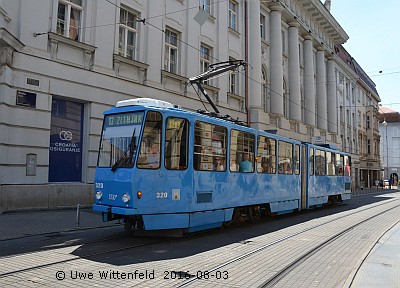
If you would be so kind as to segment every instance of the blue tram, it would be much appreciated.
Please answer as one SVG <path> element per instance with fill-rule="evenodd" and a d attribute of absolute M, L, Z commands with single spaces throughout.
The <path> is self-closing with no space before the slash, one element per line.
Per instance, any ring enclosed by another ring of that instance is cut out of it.
<path fill-rule="evenodd" d="M 219 227 L 232 221 L 242 221 L 247 218 L 256 218 L 266 214 L 280 214 L 317 207 L 332 202 L 338 202 L 351 198 L 350 156 L 331 147 L 324 147 L 287 138 L 271 133 L 250 128 L 231 121 L 181 109 L 167 102 L 146 98 L 119 101 L 116 106 L 104 112 L 104 119 L 95 178 L 95 203 L 92 210 L 102 213 L 103 222 L 122 218 L 128 231 L 132 229 L 180 231 L 184 233 Z"/>

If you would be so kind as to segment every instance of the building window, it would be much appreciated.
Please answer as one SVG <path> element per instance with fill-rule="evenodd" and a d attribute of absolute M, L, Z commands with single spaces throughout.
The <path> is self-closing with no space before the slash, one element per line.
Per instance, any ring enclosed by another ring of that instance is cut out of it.
<path fill-rule="evenodd" d="M 234 1 L 229 1 L 229 28 L 231 28 L 233 30 L 238 30 L 237 27 L 237 8 L 238 4 Z"/>
<path fill-rule="evenodd" d="M 137 22 L 138 17 L 137 14 L 131 12 L 125 9 L 121 8 L 120 11 L 119 34 L 119 55 L 133 60 L 137 59 Z"/>
<path fill-rule="evenodd" d="M 343 108 L 344 107 L 340 106 L 339 111 L 340 117 L 340 121 L 343 122 L 344 122 Z"/>
<path fill-rule="evenodd" d="M 350 152 L 351 152 L 352 147 L 351 146 L 350 137 L 347 137 L 347 143 L 346 141 L 347 145 L 347 151 Z"/>
<path fill-rule="evenodd" d="M 82 0 L 68 0 L 70 1 L 62 0 L 64 1 L 59 1 L 58 5 L 57 24 L 57 33 L 66 37 L 74 40 L 79 41 L 81 16 L 83 9 L 82 4 Z"/>
<path fill-rule="evenodd" d="M 344 140 L 344 136 L 342 135 L 340 135 L 340 139 L 342 150 L 345 150 L 346 149 Z"/>
<path fill-rule="evenodd" d="M 165 47 L 164 66 L 164 70 L 168 71 L 169 72 L 177 74 L 178 72 L 178 40 L 179 35 L 178 33 L 167 28 L 165 32 Z"/>
<path fill-rule="evenodd" d="M 286 51 L 286 35 L 285 31 L 282 30 L 281 32 L 282 48 L 282 52 L 285 53 Z"/>
<path fill-rule="evenodd" d="M 303 64 L 303 58 L 302 54 L 303 55 L 302 51 L 302 47 L 300 43 L 298 44 L 299 60 L 299 65 L 302 66 Z"/>
<path fill-rule="evenodd" d="M 201 0 L 200 3 L 201 1 L 200 5 L 201 3 L 201 8 L 209 14 L 211 15 L 211 0 Z"/>
<path fill-rule="evenodd" d="M 288 97 L 286 81 L 284 79 L 283 84 L 283 114 L 288 120 L 289 118 L 289 101 Z"/>
<path fill-rule="evenodd" d="M 366 128 L 366 117 L 364 113 L 363 116 L 363 128 Z"/>
<path fill-rule="evenodd" d="M 371 152 L 371 141 L 369 138 L 367 141 L 367 153 L 370 154 Z"/>
<path fill-rule="evenodd" d="M 200 48 L 200 72 L 203 73 L 207 71 L 208 70 L 211 63 L 211 53 L 212 49 L 209 47 L 203 44 L 202 44 Z M 210 80 L 207 80 L 203 82 L 206 83 L 204 84 L 210 85 Z"/>
<path fill-rule="evenodd" d="M 261 39 L 265 39 L 265 16 L 261 15 L 260 16 L 260 33 Z"/>
<path fill-rule="evenodd" d="M 238 76 L 237 71 L 230 71 L 229 74 L 229 93 L 236 94 L 238 94 Z M 235 59 L 231 58 L 230 57 L 230 61 L 236 61 Z"/>
<path fill-rule="evenodd" d="M 370 126 L 370 116 L 367 115 L 366 118 L 366 128 L 368 129 L 372 128 Z"/>
<path fill-rule="evenodd" d="M 305 97 L 303 92 L 303 88 L 301 91 L 301 120 L 304 124 L 305 121 L 306 109 L 305 105 L 306 107 Z"/>
<path fill-rule="evenodd" d="M 267 109 L 268 103 L 268 97 L 267 82 L 266 73 L 264 69 L 262 69 L 262 81 L 261 85 L 262 99 L 263 103 L 262 103 L 264 111 L 264 112 L 268 112 L 268 107 Z"/>

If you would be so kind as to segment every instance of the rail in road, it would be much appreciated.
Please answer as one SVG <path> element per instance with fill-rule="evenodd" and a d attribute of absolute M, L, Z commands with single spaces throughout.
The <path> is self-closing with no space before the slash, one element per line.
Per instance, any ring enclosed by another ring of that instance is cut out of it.
<path fill-rule="evenodd" d="M 37 284 L 48 286 L 61 285 L 65 287 L 75 287 L 79 285 L 110 287 L 120 286 L 155 287 L 199 287 L 211 285 L 215 287 L 269 287 L 308 286 L 335 287 L 344 285 L 354 270 L 379 238 L 400 219 L 400 193 L 392 193 L 388 195 L 356 197 L 347 205 L 274 219 L 269 219 L 264 222 L 194 235 L 180 239 L 150 238 L 126 238 L 122 241 L 113 238 L 96 241 L 82 242 L 76 245 L 55 245 L 44 250 L 9 255 L 0 258 L 0 286 L 23 286 Z"/>

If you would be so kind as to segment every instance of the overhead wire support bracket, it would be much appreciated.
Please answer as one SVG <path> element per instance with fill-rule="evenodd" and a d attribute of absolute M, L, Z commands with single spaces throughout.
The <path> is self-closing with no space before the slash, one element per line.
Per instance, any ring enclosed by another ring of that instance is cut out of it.
<path fill-rule="evenodd" d="M 208 70 L 204 73 L 197 75 L 199 76 L 190 77 L 188 82 L 193 86 L 196 85 L 203 94 L 207 100 L 214 110 L 217 115 L 221 114 L 218 109 L 210 98 L 205 90 L 202 86 L 202 82 L 220 74 L 224 73 L 228 71 L 232 71 L 241 66 L 245 66 L 246 62 L 243 60 L 236 60 L 234 61 L 228 61 L 217 63 L 210 65 Z M 223 117 L 227 119 L 227 116 Z"/>

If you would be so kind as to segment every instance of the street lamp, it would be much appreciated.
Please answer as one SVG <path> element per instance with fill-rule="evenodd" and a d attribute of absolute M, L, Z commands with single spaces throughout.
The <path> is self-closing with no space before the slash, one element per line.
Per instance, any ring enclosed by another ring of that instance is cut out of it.
<path fill-rule="evenodd" d="M 388 173 L 389 173 L 388 166 L 388 142 L 387 131 L 387 127 L 388 123 L 384 120 L 382 123 L 385 128 L 385 136 L 386 152 L 386 177 L 384 178 L 389 179 L 388 176 L 389 176 Z M 384 151 L 383 152 L 384 154 Z"/>

